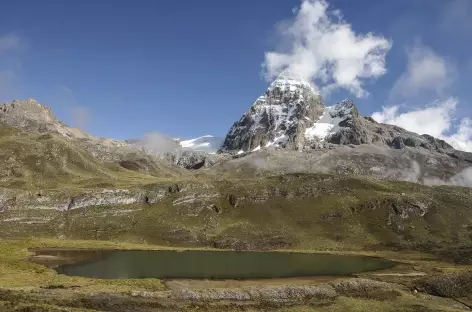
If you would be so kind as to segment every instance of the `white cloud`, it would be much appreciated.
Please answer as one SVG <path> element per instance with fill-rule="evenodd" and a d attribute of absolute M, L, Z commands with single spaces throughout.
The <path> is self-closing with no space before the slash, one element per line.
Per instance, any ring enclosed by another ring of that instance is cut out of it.
<path fill-rule="evenodd" d="M 393 99 L 400 97 L 407 98 L 417 96 L 425 92 L 431 92 L 435 95 L 441 95 L 450 87 L 454 79 L 456 71 L 453 64 L 447 61 L 442 57 L 437 54 L 431 49 L 420 44 L 417 44 L 411 48 L 407 49 L 408 62 L 407 69 L 397 80 L 392 88 L 390 97 Z"/>
<path fill-rule="evenodd" d="M 12 52 L 20 51 L 27 47 L 27 45 L 24 39 L 19 36 L 15 34 L 9 34 L 1 36 L 0 37 L 0 53 Z"/>
<path fill-rule="evenodd" d="M 362 85 L 365 79 L 379 77 L 386 73 L 385 57 L 391 46 L 391 42 L 383 37 L 370 34 L 356 34 L 350 25 L 343 20 L 340 12 L 336 10 L 328 10 L 328 3 L 324 0 L 302 0 L 301 6 L 293 11 L 295 16 L 292 20 L 281 23 L 278 28 L 278 32 L 281 37 L 280 46 L 286 47 L 275 51 L 266 52 L 263 67 L 263 73 L 268 81 L 272 80 L 285 70 L 295 77 L 311 82 L 321 93 L 328 93 L 339 88 L 344 88 L 358 97 L 369 95 Z"/>
<path fill-rule="evenodd" d="M 384 107 L 382 112 L 375 112 L 372 116 L 377 122 L 396 125 L 410 131 L 421 134 L 428 134 L 444 140 L 457 149 L 465 151 L 472 152 L 472 120 L 468 118 L 462 119 L 458 128 L 454 129 L 455 116 L 458 100 L 454 98 L 450 98 L 445 101 L 434 103 L 426 107 L 415 109 L 405 112 L 400 112 L 400 107 L 396 106 Z"/>
<path fill-rule="evenodd" d="M 457 132 L 447 138 L 448 142 L 452 145 L 457 149 L 465 151 L 472 152 L 472 119 L 468 118 L 463 118 L 458 128 Z"/>

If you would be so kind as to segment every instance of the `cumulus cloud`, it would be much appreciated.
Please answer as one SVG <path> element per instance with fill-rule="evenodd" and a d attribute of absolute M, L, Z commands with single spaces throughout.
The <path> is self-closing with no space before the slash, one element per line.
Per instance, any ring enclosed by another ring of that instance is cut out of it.
<path fill-rule="evenodd" d="M 468 118 L 460 119 L 458 127 L 453 127 L 457 120 L 455 116 L 458 103 L 457 98 L 450 98 L 442 102 L 436 102 L 425 107 L 413 109 L 401 113 L 401 107 L 397 106 L 384 107 L 382 111 L 373 113 L 372 118 L 379 122 L 396 125 L 410 131 L 422 134 L 428 134 L 444 140 L 457 149 L 465 151 L 472 152 L 472 120 Z"/>
<path fill-rule="evenodd" d="M 408 62 L 406 71 L 397 79 L 391 91 L 391 98 L 395 99 L 399 97 L 406 98 L 420 95 L 425 92 L 431 92 L 435 95 L 441 95 L 452 85 L 455 74 L 455 69 L 453 64 L 437 54 L 431 49 L 418 43 L 414 46 L 407 49 Z"/>
<path fill-rule="evenodd" d="M 324 0 L 302 0 L 301 6 L 293 10 L 294 14 L 293 19 L 280 23 L 277 31 L 280 38 L 279 49 L 265 53 L 265 59 L 263 63 L 263 73 L 266 79 L 270 81 L 277 77 L 281 72 L 285 71 L 298 78 L 311 82 L 316 89 L 325 94 L 339 88 L 344 88 L 358 97 L 363 97 L 369 95 L 363 85 L 365 79 L 379 77 L 386 73 L 385 57 L 391 46 L 391 41 L 381 36 L 376 36 L 372 33 L 362 34 L 355 33 L 350 24 L 345 23 L 339 10 L 329 10 L 329 4 Z"/>
<path fill-rule="evenodd" d="M 446 138 L 448 142 L 456 148 L 456 149 L 465 151 L 472 152 L 472 119 L 468 118 L 463 118 L 461 121 L 459 126 L 456 132 Z"/>

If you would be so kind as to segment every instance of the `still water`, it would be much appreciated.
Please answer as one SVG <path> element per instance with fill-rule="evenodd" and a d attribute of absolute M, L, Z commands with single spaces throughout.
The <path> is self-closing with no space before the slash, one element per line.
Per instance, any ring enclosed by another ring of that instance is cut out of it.
<path fill-rule="evenodd" d="M 105 279 L 125 279 L 148 278 L 171 279 L 185 278 L 190 279 L 250 279 L 292 277 L 349 275 L 355 273 L 391 268 L 395 265 L 390 261 L 378 258 L 361 256 L 322 254 L 275 252 L 243 252 L 221 251 L 132 251 L 74 250 L 59 250 L 50 249 L 46 251 L 36 250 L 36 255 L 59 259 L 55 262 L 51 261 L 44 263 L 62 274 Z M 38 262 L 33 257 L 32 261 Z"/>

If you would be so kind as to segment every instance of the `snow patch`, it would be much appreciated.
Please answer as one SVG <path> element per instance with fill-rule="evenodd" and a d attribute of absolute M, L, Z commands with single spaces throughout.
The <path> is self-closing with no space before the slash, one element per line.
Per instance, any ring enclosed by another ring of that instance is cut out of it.
<path fill-rule="evenodd" d="M 279 145 L 285 145 L 288 141 L 288 136 L 286 135 L 282 135 L 275 138 L 275 139 L 267 143 L 265 147 L 268 147 L 274 145 L 278 146 Z"/>
<path fill-rule="evenodd" d="M 332 129 L 336 126 L 335 125 L 327 123 L 315 123 L 313 127 L 307 128 L 305 132 L 305 137 L 308 138 L 318 138 L 322 141 L 330 134 L 332 133 Z"/>
<path fill-rule="evenodd" d="M 352 102 L 345 100 L 340 103 L 329 107 L 325 107 L 323 115 L 319 119 L 318 121 L 314 123 L 312 127 L 307 128 L 305 131 L 305 138 L 310 139 L 319 138 L 322 142 L 328 136 L 337 132 L 340 128 L 339 124 L 347 119 L 352 117 L 352 108 L 354 107 Z"/>

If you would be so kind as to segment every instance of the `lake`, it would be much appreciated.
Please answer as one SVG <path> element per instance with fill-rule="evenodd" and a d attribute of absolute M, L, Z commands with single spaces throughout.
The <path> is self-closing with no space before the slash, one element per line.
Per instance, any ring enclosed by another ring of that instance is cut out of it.
<path fill-rule="evenodd" d="M 170 279 L 251 279 L 320 276 L 346 276 L 356 273 L 386 269 L 393 267 L 394 263 L 384 259 L 364 256 L 311 253 L 281 252 L 200 251 L 163 251 L 125 250 L 52 249 L 31 250 L 37 254 L 29 259 L 34 262 L 46 265 L 61 274 L 104 279 L 132 279 L 147 278 Z"/>

